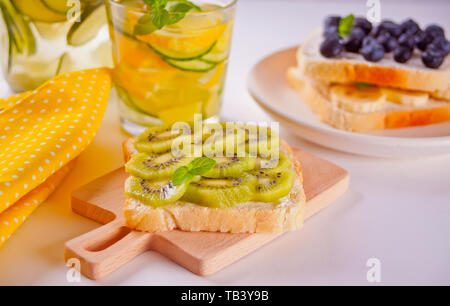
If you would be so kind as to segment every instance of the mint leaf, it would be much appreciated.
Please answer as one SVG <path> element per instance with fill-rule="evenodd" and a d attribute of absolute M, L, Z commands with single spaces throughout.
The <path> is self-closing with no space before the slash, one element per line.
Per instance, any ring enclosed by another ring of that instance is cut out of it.
<path fill-rule="evenodd" d="M 188 168 L 189 167 L 184 166 L 177 168 L 172 177 L 172 183 L 174 186 L 178 186 L 181 185 L 186 182 L 192 180 L 193 176 L 194 177 L 190 172 Z"/>
<path fill-rule="evenodd" d="M 193 8 L 192 5 L 182 2 L 176 4 L 172 6 L 168 9 L 170 13 L 169 15 L 169 19 L 167 23 L 169 25 L 175 24 L 184 18 L 187 12 Z"/>
<path fill-rule="evenodd" d="M 167 10 L 166 9 L 162 9 L 152 13 L 151 18 L 153 25 L 158 29 L 160 29 L 168 23 L 169 19 L 169 14 Z"/>
<path fill-rule="evenodd" d="M 136 24 L 133 31 L 135 35 L 140 35 L 149 34 L 167 25 L 171 25 L 176 23 L 183 19 L 188 11 L 192 9 L 199 11 L 202 9 L 188 0 L 143 0 L 150 8 L 150 12 L 141 17 Z"/>
<path fill-rule="evenodd" d="M 194 7 L 188 3 L 180 2 L 174 5 L 169 7 L 168 11 L 170 12 L 185 13 L 192 9 Z"/>
<path fill-rule="evenodd" d="M 202 11 L 202 9 L 198 6 L 191 2 L 187 0 L 174 0 L 177 2 L 188 5 L 193 9 L 197 11 Z"/>
<path fill-rule="evenodd" d="M 190 164 L 191 168 L 190 172 L 194 175 L 202 175 L 206 173 L 210 170 L 216 165 L 216 161 L 213 159 L 206 157 L 200 157 L 193 160 Z"/>
<path fill-rule="evenodd" d="M 165 8 L 165 7 L 170 0 L 145 0 L 143 1 L 153 9 L 158 9 Z"/>
<path fill-rule="evenodd" d="M 364 89 L 368 87 L 371 87 L 372 85 L 368 83 L 361 82 L 357 82 L 356 85 L 359 89 Z"/>
<path fill-rule="evenodd" d="M 180 13 L 178 14 L 170 14 L 168 19 L 167 24 L 168 25 L 176 24 L 177 23 L 185 17 L 185 13 Z"/>
<path fill-rule="evenodd" d="M 343 38 L 347 37 L 349 34 L 351 29 L 352 29 L 354 21 L 354 16 L 353 14 L 349 14 L 349 15 L 343 18 L 339 21 L 338 30 L 338 34 Z"/>
<path fill-rule="evenodd" d="M 153 23 L 151 14 L 146 14 L 139 18 L 139 19 L 134 28 L 134 35 L 142 35 L 151 33 L 157 29 Z"/>
<path fill-rule="evenodd" d="M 202 175 L 206 173 L 212 169 L 216 164 L 216 160 L 206 157 L 199 157 L 190 162 L 187 166 L 182 166 L 176 169 L 172 177 L 172 185 L 177 186 L 187 182 L 190 182 L 195 176 Z"/>

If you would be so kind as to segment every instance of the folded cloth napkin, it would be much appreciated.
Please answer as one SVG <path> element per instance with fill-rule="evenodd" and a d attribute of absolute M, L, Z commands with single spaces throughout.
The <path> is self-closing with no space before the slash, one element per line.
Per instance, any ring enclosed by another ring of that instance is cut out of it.
<path fill-rule="evenodd" d="M 52 175 L 43 183 L 28 193 L 0 214 L 0 248 L 11 235 L 28 217 L 38 206 L 40 204 L 45 201 L 48 197 L 56 188 L 71 169 L 73 167 L 74 161 L 72 161 L 57 171 Z"/>
<path fill-rule="evenodd" d="M 111 71 L 105 68 L 78 71 L 57 76 L 44 84 L 34 91 L 21 94 L 0 100 L 0 246 L 4 242 L 24 219 L 35 209 L 28 205 L 43 202 L 68 171 L 70 167 L 65 167 L 87 147 L 94 137 L 102 120 L 107 103 L 111 86 Z M 16 225 L 11 226 L 11 219 Z"/>

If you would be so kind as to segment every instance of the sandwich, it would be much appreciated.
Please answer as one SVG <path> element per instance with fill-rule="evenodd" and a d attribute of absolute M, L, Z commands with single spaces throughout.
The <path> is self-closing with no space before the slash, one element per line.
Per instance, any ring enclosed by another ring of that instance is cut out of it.
<path fill-rule="evenodd" d="M 386 20 L 375 26 L 366 19 L 350 15 L 343 18 L 339 16 L 330 16 L 326 18 L 324 27 L 313 32 L 309 37 L 298 49 L 296 54 L 297 66 L 289 68 L 286 74 L 288 84 L 299 93 L 302 99 L 319 117 L 321 121 L 336 128 L 353 132 L 366 132 L 382 129 L 402 128 L 450 121 L 450 43 L 445 37 L 445 31 L 438 25 L 430 25 L 423 29 L 413 20 L 409 19 L 400 24 Z"/>
<path fill-rule="evenodd" d="M 277 233 L 299 229 L 303 223 L 305 200 L 301 167 L 290 146 L 269 128 L 234 124 L 217 124 L 202 124 L 201 133 L 192 133 L 189 128 L 180 130 L 165 126 L 159 127 L 152 127 L 136 138 L 129 138 L 123 145 L 126 163 L 125 169 L 130 175 L 125 183 L 126 201 L 124 211 L 127 227 L 141 231 L 151 232 L 175 230 L 238 233 Z M 182 143 L 180 150 L 174 148 L 176 142 Z M 206 169 L 206 164 L 212 160 L 213 164 Z"/>

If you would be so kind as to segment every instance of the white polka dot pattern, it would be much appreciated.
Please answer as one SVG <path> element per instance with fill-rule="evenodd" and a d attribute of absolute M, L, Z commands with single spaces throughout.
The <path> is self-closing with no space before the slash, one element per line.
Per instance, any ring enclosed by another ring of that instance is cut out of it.
<path fill-rule="evenodd" d="M 92 140 L 101 122 L 107 103 L 107 99 L 99 100 L 100 96 L 108 95 L 111 87 L 111 71 L 106 68 L 99 68 L 59 75 L 32 92 L 22 94 L 0 100 L 0 213 L 41 184 L 56 171 L 65 165 L 81 153 Z M 85 99 L 87 91 L 92 92 L 91 96 Z M 75 86 L 77 91 L 73 93 Z"/>
<path fill-rule="evenodd" d="M 23 197 L 13 205 L 0 214 L 0 246 L 6 242 L 14 231 L 23 223 L 38 206 L 41 203 L 50 195 L 70 170 L 73 166 L 74 162 L 71 162 L 56 172 L 43 183 Z"/>

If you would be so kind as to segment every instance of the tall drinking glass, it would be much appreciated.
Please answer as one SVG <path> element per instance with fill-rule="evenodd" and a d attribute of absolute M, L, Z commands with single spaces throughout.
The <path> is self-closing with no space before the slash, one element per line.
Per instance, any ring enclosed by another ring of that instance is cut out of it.
<path fill-rule="evenodd" d="M 0 53 L 2 61 L 2 71 L 11 88 L 17 92 L 28 91 L 36 88 L 50 78 L 60 73 L 99 66 L 112 66 L 110 43 L 106 23 L 106 12 L 103 0 L 0 0 L 1 21 L 0 28 Z"/>
<path fill-rule="evenodd" d="M 176 1 L 167 1 L 161 9 L 150 6 L 157 1 L 106 0 L 110 36 L 112 43 L 114 67 L 114 81 L 123 129 L 132 134 L 140 134 L 147 126 L 168 124 L 178 121 L 192 121 L 195 114 L 202 114 L 203 120 L 217 120 L 220 112 L 233 26 L 236 0 Z"/>

